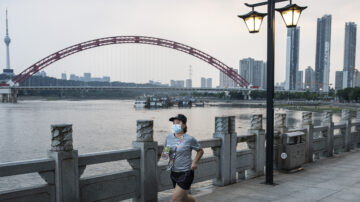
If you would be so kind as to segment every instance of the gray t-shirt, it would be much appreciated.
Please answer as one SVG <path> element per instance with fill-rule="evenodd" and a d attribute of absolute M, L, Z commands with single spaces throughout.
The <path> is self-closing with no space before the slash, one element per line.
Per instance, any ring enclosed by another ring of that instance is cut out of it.
<path fill-rule="evenodd" d="M 200 150 L 201 147 L 195 138 L 187 134 L 183 134 L 183 139 L 176 149 L 176 152 L 174 164 L 172 171 L 177 172 L 183 172 L 191 170 L 192 159 L 191 158 L 192 150 L 196 150 L 196 151 Z M 169 134 L 166 138 L 164 146 L 170 146 L 170 156 L 169 154 L 170 161 L 173 157 L 176 146 L 179 142 L 180 139 L 178 138 L 173 134 Z"/>

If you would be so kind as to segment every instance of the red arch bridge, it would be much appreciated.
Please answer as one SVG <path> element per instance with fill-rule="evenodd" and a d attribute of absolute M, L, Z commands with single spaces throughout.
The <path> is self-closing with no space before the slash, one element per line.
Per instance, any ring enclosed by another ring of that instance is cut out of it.
<path fill-rule="evenodd" d="M 249 82 L 241 76 L 231 68 L 222 62 L 215 58 L 199 50 L 189 46 L 177 42 L 164 39 L 144 36 L 116 36 L 114 37 L 109 37 L 96 39 L 80 43 L 66 48 L 56 52 L 40 60 L 34 64 L 24 70 L 13 78 L 9 83 L 10 86 L 17 86 L 36 73 L 40 71 L 45 68 L 51 64 L 68 56 L 85 50 L 102 46 L 116 44 L 127 44 L 131 43 L 138 44 L 144 44 L 160 46 L 177 50 L 183 52 L 200 59 L 207 63 L 211 65 L 225 74 L 235 82 L 238 86 L 243 88 L 247 88 L 251 87 Z"/>

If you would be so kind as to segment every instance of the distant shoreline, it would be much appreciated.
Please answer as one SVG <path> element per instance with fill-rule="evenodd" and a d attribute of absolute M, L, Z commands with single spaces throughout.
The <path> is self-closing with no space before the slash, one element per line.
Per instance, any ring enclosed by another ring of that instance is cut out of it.
<path fill-rule="evenodd" d="M 323 102 L 297 101 L 292 101 L 274 100 L 274 107 L 300 111 L 310 111 L 319 112 L 328 111 L 339 112 L 343 109 L 348 109 L 355 112 L 357 108 L 360 108 L 360 103 L 345 103 Z M 206 106 L 215 107 L 225 107 L 248 108 L 266 108 L 266 100 L 235 100 L 213 99 L 209 99 L 204 99 Z M 124 98 L 104 98 L 88 97 L 84 98 L 74 97 L 69 97 L 63 98 L 48 96 L 23 96 L 19 97 L 18 101 L 32 101 L 36 100 L 45 101 L 62 101 L 60 100 L 69 101 L 75 101 L 98 100 L 136 100 L 132 97 Z"/>

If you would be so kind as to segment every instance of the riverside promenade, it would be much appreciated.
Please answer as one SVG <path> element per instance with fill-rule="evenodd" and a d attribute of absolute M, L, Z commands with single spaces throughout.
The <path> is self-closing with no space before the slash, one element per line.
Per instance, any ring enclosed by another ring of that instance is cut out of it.
<path fill-rule="evenodd" d="M 315 163 L 304 164 L 301 171 L 290 174 L 276 172 L 274 176 L 274 180 L 277 185 L 273 186 L 263 184 L 266 178 L 260 177 L 244 181 L 239 181 L 238 183 L 222 187 L 211 186 L 206 188 L 194 188 L 193 193 L 198 202 L 207 202 L 212 201 L 216 202 L 227 201 L 239 201 L 244 202 L 249 201 L 253 202 L 262 201 L 302 201 L 336 202 L 343 201 L 356 202 L 360 201 L 360 150 L 356 150 L 348 153 L 343 153 L 332 158 L 322 159 Z M 169 201 L 170 197 L 159 200 L 161 201 Z"/>
<path fill-rule="evenodd" d="M 274 166 L 280 173 L 275 174 L 275 182 L 280 185 L 273 186 L 261 184 L 264 180 L 265 152 L 265 131 L 262 124 L 263 118 L 261 114 L 253 114 L 250 121 L 250 126 L 247 134 L 236 134 L 235 116 L 215 117 L 215 130 L 210 139 L 200 140 L 200 145 L 205 149 L 212 151 L 212 155 L 203 157 L 199 162 L 198 168 L 195 172 L 194 184 L 192 192 L 199 201 L 320 201 L 360 201 L 358 193 L 360 182 L 360 173 L 359 169 L 360 161 L 360 109 L 357 109 L 355 118 L 349 110 L 343 110 L 340 122 L 334 123 L 331 112 L 324 112 L 321 124 L 317 126 L 313 125 L 312 112 L 303 112 L 301 128 L 288 128 L 286 124 L 286 113 L 276 113 L 274 119 Z M 133 148 L 84 154 L 79 155 L 77 149 L 73 147 L 73 133 L 72 124 L 52 125 L 49 137 L 51 141 L 51 148 L 48 152 L 48 157 L 43 159 L 34 159 L 25 161 L 0 163 L 0 179 L 23 174 L 38 174 L 44 183 L 18 189 L 8 189 L 0 187 L 0 202 L 27 201 L 71 202 L 80 201 L 86 202 L 95 201 L 113 201 L 130 200 L 139 202 L 158 201 L 169 201 L 172 190 L 172 185 L 166 163 L 159 161 L 164 145 L 159 145 L 153 138 L 153 128 L 154 124 L 152 120 L 137 120 L 136 125 L 136 138 L 132 143 Z M 82 176 L 87 167 L 115 161 L 121 161 L 131 166 L 129 169 L 110 173 L 105 173 L 93 176 Z"/>

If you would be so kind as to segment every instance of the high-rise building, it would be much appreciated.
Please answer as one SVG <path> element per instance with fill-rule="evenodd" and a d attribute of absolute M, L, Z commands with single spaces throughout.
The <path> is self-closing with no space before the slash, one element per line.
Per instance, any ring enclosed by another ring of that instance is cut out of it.
<path fill-rule="evenodd" d="M 83 76 L 83 81 L 87 82 L 91 81 L 91 73 L 84 73 Z"/>
<path fill-rule="evenodd" d="M 8 27 L 8 12 L 6 9 L 6 35 L 4 39 L 4 41 L 6 45 L 6 67 L 7 68 L 3 69 L 3 73 L 7 75 L 11 75 L 10 76 L 14 75 L 13 71 L 14 70 L 10 68 L 10 58 L 9 47 L 11 40 L 9 36 Z"/>
<path fill-rule="evenodd" d="M 62 81 L 63 80 L 67 80 L 67 76 L 66 73 L 62 73 L 61 76 Z"/>
<path fill-rule="evenodd" d="M 233 80 L 224 73 L 220 71 L 220 82 L 219 87 L 222 88 L 233 88 L 237 86 L 237 85 L 234 80 Z M 232 69 L 237 73 L 238 73 L 238 70 L 236 69 Z"/>
<path fill-rule="evenodd" d="M 261 86 L 259 86 L 263 89 L 267 89 L 267 65 L 264 61 L 263 63 L 263 66 L 261 74 L 262 80 Z"/>
<path fill-rule="evenodd" d="M 40 71 L 36 73 L 35 76 L 47 77 L 45 76 L 47 76 L 45 71 Z"/>
<path fill-rule="evenodd" d="M 331 26 L 332 16 L 330 15 L 325 15 L 321 18 L 317 18 L 317 28 L 316 51 L 315 69 L 316 83 L 316 90 L 319 91 L 328 92 L 329 90 L 329 85 L 330 63 L 330 58 L 331 36 Z"/>
<path fill-rule="evenodd" d="M 355 85 L 354 80 L 355 59 L 356 53 L 356 39 L 357 25 L 353 22 L 349 22 L 345 24 L 345 34 L 344 55 L 344 61 L 343 74 L 344 72 L 343 79 L 343 88 L 352 87 L 356 86 Z"/>
<path fill-rule="evenodd" d="M 297 77 L 299 66 L 299 45 L 300 27 L 292 27 L 287 29 L 287 38 L 286 59 L 286 73 L 285 86 L 285 90 L 296 90 L 297 85 L 298 83 L 302 83 L 302 81 L 300 82 L 297 81 Z"/>
<path fill-rule="evenodd" d="M 336 71 L 335 80 L 335 89 L 336 91 L 342 89 L 343 87 L 343 71 Z"/>
<path fill-rule="evenodd" d="M 110 77 L 108 76 L 103 76 L 102 80 L 105 82 L 110 82 Z"/>
<path fill-rule="evenodd" d="M 74 81 L 78 80 L 78 76 L 77 76 L 74 74 L 70 74 L 70 76 L 69 80 L 74 80 Z"/>
<path fill-rule="evenodd" d="M 263 64 L 265 64 L 261 61 L 257 61 L 255 60 L 253 64 L 254 65 L 253 68 L 253 75 L 257 75 L 258 76 L 253 76 L 252 83 L 252 85 L 260 87 L 262 84 L 262 76 L 261 76 L 263 69 Z"/>
<path fill-rule="evenodd" d="M 355 87 L 360 87 L 360 70 L 359 72 L 356 68 L 355 71 L 355 80 L 354 78 L 355 83 Z"/>
<path fill-rule="evenodd" d="M 206 78 L 202 77 L 201 78 L 201 88 L 206 88 Z"/>
<path fill-rule="evenodd" d="M 185 86 L 185 84 L 184 80 L 176 80 L 175 83 L 175 87 L 182 88 L 186 87 Z"/>
<path fill-rule="evenodd" d="M 250 83 L 252 84 L 253 82 L 253 70 L 255 60 L 254 59 L 249 57 L 250 58 L 247 58 L 240 60 L 239 69 L 240 75 Z"/>
<path fill-rule="evenodd" d="M 303 84 L 303 71 L 297 71 L 296 76 L 296 81 L 295 90 L 302 90 L 304 89 Z"/>
<path fill-rule="evenodd" d="M 315 90 L 315 72 L 309 65 L 307 69 L 306 67 L 305 74 L 305 87 L 304 87 L 306 90 L 313 91 Z"/>
<path fill-rule="evenodd" d="M 212 78 L 207 78 L 206 81 L 206 88 L 212 88 Z"/>
<path fill-rule="evenodd" d="M 170 80 L 170 85 L 171 87 L 175 87 L 175 80 Z"/>
<path fill-rule="evenodd" d="M 255 60 L 252 58 L 247 58 L 240 60 L 240 66 L 239 71 L 240 69 L 240 75 L 250 83 L 251 85 L 260 87 L 261 88 L 266 89 L 266 72 L 267 74 L 266 67 L 266 63 L 260 60 Z"/>
<path fill-rule="evenodd" d="M 186 79 L 186 88 L 192 88 L 192 80 L 190 79 Z"/>

